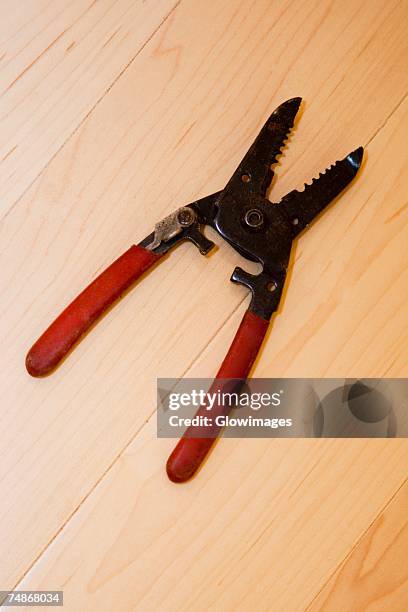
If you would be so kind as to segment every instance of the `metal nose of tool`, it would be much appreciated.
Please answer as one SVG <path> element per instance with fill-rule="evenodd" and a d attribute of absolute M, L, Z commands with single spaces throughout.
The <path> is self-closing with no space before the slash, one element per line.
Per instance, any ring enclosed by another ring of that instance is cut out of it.
<path fill-rule="evenodd" d="M 353 168 L 354 171 L 357 171 L 360 167 L 364 152 L 364 148 L 361 146 L 354 151 L 350 153 L 347 157 L 347 159 L 350 164 Z"/>

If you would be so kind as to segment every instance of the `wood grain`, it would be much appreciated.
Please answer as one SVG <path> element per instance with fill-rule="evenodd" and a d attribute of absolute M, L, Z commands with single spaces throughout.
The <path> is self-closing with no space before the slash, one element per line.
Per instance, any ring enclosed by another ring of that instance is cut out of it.
<path fill-rule="evenodd" d="M 345 557 L 367 526 L 372 522 L 406 475 L 407 449 L 406 441 L 356 440 L 221 440 L 200 476 L 186 485 L 176 486 L 167 480 L 162 463 L 173 441 L 156 439 L 155 420 L 153 416 L 130 446 L 20 584 L 22 589 L 44 589 L 48 585 L 64 589 L 66 609 L 112 610 L 118 595 L 121 610 L 251 610 L 303 610 Z"/>
<path fill-rule="evenodd" d="M 408 544 L 408 483 L 405 483 L 383 512 L 379 515 L 342 565 L 332 577 L 310 607 L 310 612 L 329 612 L 341 609 L 345 611 L 366 610 L 372 612 L 383 610 L 391 610 L 395 612 L 404 612 L 408 603 L 408 568 L 405 561 Z"/>
<path fill-rule="evenodd" d="M 302 115 L 279 166 L 271 197 L 274 201 L 362 143 L 368 148 L 361 177 L 298 242 L 283 303 L 253 374 L 260 376 L 407 376 L 407 313 L 406 186 L 408 3 L 395 0 L 248 2 L 101 2 L 27 3 L 27 11 L 18 12 L 8 0 L 1 41 L 10 35 L 0 67 L 5 88 L 22 75 L 3 97 L 10 116 L 1 123 L 5 158 L 0 170 L 5 215 L 0 228 L 2 443 L 0 451 L 0 479 L 5 495 L 0 513 L 1 587 L 65 588 L 67 610 L 236 609 L 303 610 L 311 603 L 407 477 L 407 441 L 331 441 L 220 441 L 200 476 L 185 488 L 169 484 L 163 468 L 172 443 L 155 439 L 155 377 L 210 376 L 216 372 L 247 305 L 246 291 L 227 282 L 234 265 L 255 269 L 225 245 L 205 259 L 190 245 L 181 246 L 100 322 L 53 375 L 41 381 L 29 379 L 24 369 L 24 353 L 59 311 L 111 261 L 151 231 L 153 224 L 174 208 L 223 186 L 272 108 L 290 96 L 301 95 L 305 100 Z"/>
<path fill-rule="evenodd" d="M 0 145 L 0 216 L 8 211 L 106 93 L 121 74 L 134 59 L 149 39 L 168 17 L 176 5 L 176 0 L 159 0 L 154 3 L 134 2 L 130 0 L 82 0 L 55 2 L 26 0 L 20 3 L 2 1 L 3 27 L 0 31 L 0 121 L 2 138 Z M 20 12 L 14 9 L 22 4 Z"/>

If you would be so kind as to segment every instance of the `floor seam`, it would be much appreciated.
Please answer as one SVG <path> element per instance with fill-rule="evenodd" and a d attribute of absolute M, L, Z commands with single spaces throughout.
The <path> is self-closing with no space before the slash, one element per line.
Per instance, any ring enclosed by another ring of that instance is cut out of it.
<path fill-rule="evenodd" d="M 12 588 L 14 591 L 24 579 L 50 546 L 55 541 L 82 506 L 97 488 L 104 478 L 107 476 L 114 466 L 128 449 L 156 412 L 156 407 L 147 417 L 137 430 L 114 458 L 105 470 L 95 482 L 86 494 L 80 501 L 45 546 L 18 580 Z M 177 381 L 184 377 L 205 350 L 237 311 L 245 300 L 247 296 L 245 296 L 232 311 L 196 356 L 185 369 Z"/>
<path fill-rule="evenodd" d="M 403 96 L 393 109 L 386 118 L 380 126 L 376 129 L 374 133 L 365 144 L 365 147 L 369 147 L 368 146 L 386 126 L 392 117 L 398 110 L 401 107 L 405 100 L 408 92 L 403 95 Z"/>
<path fill-rule="evenodd" d="M 155 407 L 150 414 L 145 418 L 143 422 L 110 463 L 105 470 L 95 482 L 86 494 L 80 501 L 37 556 L 26 570 L 21 576 L 12 588 L 14 591 L 24 579 L 50 546 L 55 541 L 82 506 L 97 488 L 102 481 L 109 473 L 145 427 L 154 415 L 156 411 Z M 244 296 L 210 338 L 196 356 L 177 379 L 177 382 L 184 377 L 197 361 L 202 353 L 207 349 L 219 333 L 236 313 L 247 298 L 247 296 Z"/>
<path fill-rule="evenodd" d="M 14 585 L 10 590 L 15 590 L 37 563 L 49 547 L 64 529 L 78 511 L 83 504 L 93 492 L 123 454 L 151 418 L 155 411 L 153 411 L 138 429 L 132 437 L 115 457 L 106 469 L 100 476 L 58 529 L 53 536 L 41 550 L 17 580 Z M 31 186 L 42 174 L 47 168 L 55 157 L 70 139 L 80 128 L 106 95 L 113 87 L 120 78 L 172 14 L 178 7 L 182 0 L 178 0 L 176 3 L 141 46 L 137 52 L 120 72 L 85 116 L 68 137 L 64 141 L 55 153 L 35 178 L 5 214 L 2 219 L 5 219 L 20 201 Z M 213 339 L 212 337 L 209 342 Z"/>
<path fill-rule="evenodd" d="M 381 508 L 370 523 L 363 531 L 361 535 L 357 539 L 355 543 L 341 561 L 337 565 L 335 569 L 331 572 L 329 576 L 322 586 L 313 597 L 309 604 L 305 608 L 304 612 L 308 612 L 313 604 L 329 583 L 332 578 L 347 561 L 362 541 L 374 524 L 390 505 L 404 486 L 408 483 L 408 478 L 406 478 L 397 488 L 393 494 Z"/>
<path fill-rule="evenodd" d="M 0 221 L 4 221 L 16 207 L 32 186 L 43 174 L 55 158 L 61 151 L 67 143 L 78 131 L 88 119 L 93 112 L 115 85 L 118 81 L 157 33 L 163 25 L 178 7 L 182 0 L 178 0 L 153 31 L 142 44 L 136 53 L 128 62 L 104 91 L 89 111 L 84 116 L 77 125 L 64 140 L 55 152 L 50 158 L 45 165 L 27 186 L 16 200 L 0 218 Z"/>

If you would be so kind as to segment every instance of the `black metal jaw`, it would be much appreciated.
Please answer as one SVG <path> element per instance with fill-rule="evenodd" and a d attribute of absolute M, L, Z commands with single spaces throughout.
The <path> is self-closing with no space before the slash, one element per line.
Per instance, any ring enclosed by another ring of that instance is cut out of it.
<path fill-rule="evenodd" d="M 202 231 L 203 226 L 210 225 L 243 256 L 262 265 L 262 272 L 255 276 L 239 267 L 235 268 L 230 280 L 248 287 L 253 295 L 249 309 L 267 321 L 278 308 L 284 285 L 293 240 L 352 180 L 360 167 L 363 154 L 362 147 L 352 152 L 345 158 L 337 162 L 302 191 L 291 191 L 276 205 L 265 198 L 267 189 L 273 177 L 272 165 L 276 162 L 287 137 L 292 127 L 301 102 L 301 98 L 293 98 L 283 103 L 272 113 L 224 189 L 179 209 L 157 224 L 154 232 L 138 245 L 162 255 L 181 242 L 188 240 L 194 243 L 202 254 L 207 254 L 215 244 L 206 238 Z"/>
<path fill-rule="evenodd" d="M 238 267 L 233 272 L 231 280 L 249 288 L 252 294 L 250 310 L 268 321 L 278 307 L 286 276 L 293 236 L 292 222 L 283 208 L 272 204 L 264 197 L 273 177 L 272 166 L 279 156 L 294 122 L 301 103 L 301 98 L 297 97 L 286 101 L 273 112 L 266 122 L 217 201 L 213 225 L 223 238 L 229 242 L 239 253 L 248 259 L 262 264 L 263 270 L 258 276 L 251 274 Z"/>
<path fill-rule="evenodd" d="M 252 293 L 250 308 L 254 313 L 268 320 L 278 308 L 283 289 L 293 241 L 351 181 L 359 170 L 363 155 L 363 147 L 358 148 L 343 159 L 337 162 L 300 192 L 295 190 L 286 195 L 279 203 L 274 204 L 265 198 L 267 188 L 274 176 L 270 166 L 276 161 L 294 121 L 301 99 L 293 98 L 279 106 L 267 121 L 258 136 L 215 204 L 215 214 L 213 225 L 223 238 L 246 258 L 261 263 L 263 268 L 261 274 L 253 275 L 238 267 L 233 272 L 231 280 L 249 288 Z"/>

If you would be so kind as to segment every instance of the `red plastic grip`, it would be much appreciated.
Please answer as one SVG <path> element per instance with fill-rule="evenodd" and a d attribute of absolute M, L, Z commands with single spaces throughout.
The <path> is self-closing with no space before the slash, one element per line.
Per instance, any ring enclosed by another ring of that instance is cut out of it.
<path fill-rule="evenodd" d="M 42 376 L 54 369 L 78 340 L 103 313 L 117 299 L 149 268 L 162 256 L 139 246 L 133 245 L 120 257 L 116 260 L 105 270 L 65 309 L 36 342 L 29 351 L 26 358 L 26 369 L 33 376 Z"/>
<path fill-rule="evenodd" d="M 211 387 L 210 393 L 214 393 L 218 390 L 227 391 L 229 383 L 222 379 L 246 379 L 256 358 L 268 328 L 269 321 L 264 319 L 248 310 L 244 316 L 228 352 Z M 196 427 L 189 427 L 174 449 L 169 458 L 166 466 L 168 477 L 174 482 L 184 482 L 192 477 L 201 465 L 220 432 L 221 428 L 214 425 L 210 431 L 205 434 L 212 437 L 194 437 L 198 432 Z M 212 407 L 211 416 L 214 422 L 216 416 L 230 412 L 225 406 L 216 406 Z M 197 411 L 196 416 L 203 416 L 208 413 L 204 405 Z"/>

